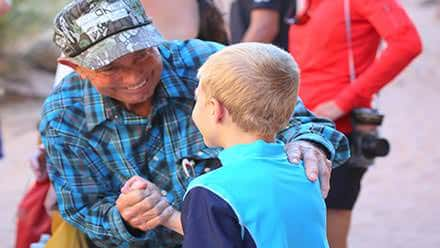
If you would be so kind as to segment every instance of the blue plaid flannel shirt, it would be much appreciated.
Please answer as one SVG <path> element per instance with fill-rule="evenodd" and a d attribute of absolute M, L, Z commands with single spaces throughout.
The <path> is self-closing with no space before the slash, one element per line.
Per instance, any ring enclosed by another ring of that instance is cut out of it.
<path fill-rule="evenodd" d="M 139 175 L 153 182 L 164 191 L 169 202 L 177 209 L 181 209 L 183 195 L 190 180 L 199 175 L 218 167 L 217 150 L 206 147 L 200 134 L 192 122 L 191 114 L 194 103 L 194 91 L 198 83 L 197 70 L 209 56 L 223 47 L 215 43 L 193 40 L 182 42 L 168 42 L 158 47 L 164 64 L 160 83 L 155 93 L 152 114 L 147 118 L 137 116 L 127 111 L 119 104 L 110 98 L 100 95 L 91 84 L 74 73 L 68 75 L 46 100 L 43 107 L 40 129 L 41 135 L 48 154 L 49 173 L 57 194 L 59 210 L 65 219 L 84 233 L 100 247 L 180 247 L 182 239 L 179 235 L 162 227 L 144 233 L 138 232 L 134 233 L 128 229 L 116 207 L 115 202 L 125 181 L 135 175 Z M 340 164 L 349 157 L 349 148 L 345 136 L 335 130 L 332 122 L 314 117 L 299 100 L 288 128 L 280 133 L 279 138 L 285 142 L 296 140 L 308 140 L 320 144 L 327 149 L 335 165 Z"/>

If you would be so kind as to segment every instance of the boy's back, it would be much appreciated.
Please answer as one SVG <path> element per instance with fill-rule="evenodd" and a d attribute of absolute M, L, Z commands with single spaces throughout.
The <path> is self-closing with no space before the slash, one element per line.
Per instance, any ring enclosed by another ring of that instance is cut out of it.
<path fill-rule="evenodd" d="M 271 45 L 259 43 L 243 43 L 226 47 L 209 58 L 199 70 L 198 74 L 200 82 L 195 92 L 196 100 L 192 116 L 195 124 L 200 131 L 207 146 L 226 148 L 219 156 L 223 167 L 193 180 L 185 196 L 181 218 L 184 232 L 184 248 L 249 247 L 276 248 L 300 247 L 313 248 L 328 247 L 326 238 L 325 205 L 320 192 L 319 185 L 308 181 L 303 167 L 289 164 L 282 144 L 273 143 L 280 131 L 295 123 L 289 122 L 296 104 L 299 78 L 299 69 L 291 56 L 283 50 Z M 292 133 L 292 139 L 300 138 Z"/>
<path fill-rule="evenodd" d="M 310 182 L 306 177 L 303 166 L 293 166 L 288 163 L 283 144 L 267 143 L 259 139 L 256 143 L 234 146 L 223 151 L 219 157 L 224 167 L 195 179 L 190 185 L 184 203 L 183 218 L 184 226 L 190 226 L 188 234 L 185 229 L 185 247 L 198 247 L 191 243 L 191 236 L 196 234 L 198 240 L 197 244 L 201 245 L 199 235 L 207 235 L 206 245 L 210 247 L 269 247 L 328 247 L 325 230 L 325 206 L 318 184 Z M 196 212 L 201 208 L 203 212 Z"/>

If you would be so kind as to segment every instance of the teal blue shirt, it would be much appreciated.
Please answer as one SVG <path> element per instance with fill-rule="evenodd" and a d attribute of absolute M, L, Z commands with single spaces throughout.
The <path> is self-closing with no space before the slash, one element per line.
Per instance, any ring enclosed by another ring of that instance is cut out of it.
<path fill-rule="evenodd" d="M 319 183 L 314 183 L 308 180 L 303 166 L 293 166 L 288 161 L 284 149 L 284 145 L 276 143 L 268 143 L 260 140 L 255 143 L 243 145 L 237 145 L 220 152 L 219 157 L 223 166 L 216 170 L 194 179 L 190 184 L 184 199 L 183 222 L 185 234 L 184 239 L 190 241 L 193 247 L 197 247 L 197 242 L 207 238 L 190 230 L 197 224 L 189 225 L 187 211 L 200 205 L 200 198 L 194 195 L 202 188 L 211 192 L 224 201 L 232 209 L 233 215 L 224 214 L 221 218 L 216 218 L 215 213 L 206 220 L 212 222 L 217 219 L 222 222 L 230 221 L 232 225 L 240 226 L 237 233 L 231 233 L 226 230 L 222 232 L 217 224 L 204 225 L 204 233 L 219 235 L 234 235 L 243 239 L 248 232 L 257 247 L 328 247 L 326 236 L 326 213 L 325 204 L 320 191 Z M 210 241 L 221 240 L 232 240 L 231 237 L 210 237 Z M 218 211 L 212 205 L 205 216 L 211 216 L 210 211 Z M 199 199 L 198 201 L 188 202 L 192 199 Z M 210 228 L 218 229 L 210 232 Z M 202 222 L 202 218 L 197 218 Z"/>

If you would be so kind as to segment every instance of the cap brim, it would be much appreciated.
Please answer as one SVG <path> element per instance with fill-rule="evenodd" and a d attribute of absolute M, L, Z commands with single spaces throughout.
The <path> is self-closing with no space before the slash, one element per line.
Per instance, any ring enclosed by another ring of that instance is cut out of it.
<path fill-rule="evenodd" d="M 127 54 L 135 52 L 144 49 L 158 46 L 165 40 L 153 25 L 147 25 L 124 31 L 113 35 L 106 38 L 75 57 L 71 58 L 80 65 L 94 70 L 99 69 L 109 64 L 113 61 Z"/>

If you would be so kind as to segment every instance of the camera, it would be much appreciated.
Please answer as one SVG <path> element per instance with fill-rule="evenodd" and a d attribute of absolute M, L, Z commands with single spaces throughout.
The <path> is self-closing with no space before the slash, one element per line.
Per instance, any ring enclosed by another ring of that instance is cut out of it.
<path fill-rule="evenodd" d="M 352 121 L 353 131 L 349 137 L 352 156 L 348 162 L 351 166 L 358 167 L 367 167 L 373 164 L 375 157 L 383 157 L 389 154 L 390 148 L 389 142 L 384 138 L 380 138 L 378 132 L 378 127 L 382 124 L 384 116 L 377 109 L 363 108 L 359 108 L 352 111 L 351 119 Z"/>

